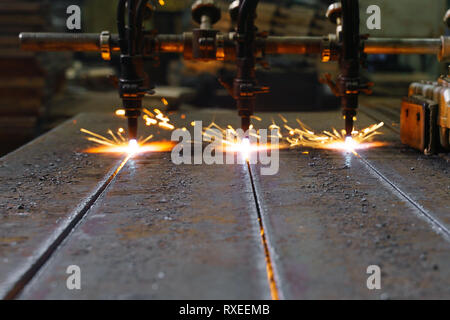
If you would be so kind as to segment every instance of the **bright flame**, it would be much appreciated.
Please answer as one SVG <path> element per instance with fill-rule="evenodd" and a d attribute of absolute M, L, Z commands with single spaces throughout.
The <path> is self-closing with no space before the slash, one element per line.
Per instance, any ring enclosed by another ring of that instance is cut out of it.
<path fill-rule="evenodd" d="M 345 142 L 346 148 L 350 150 L 354 150 L 357 146 L 358 145 L 354 140 L 353 138 L 348 136 L 347 138 L 346 136 Z"/>
<path fill-rule="evenodd" d="M 106 146 L 102 146 L 94 147 L 84 151 L 88 153 L 99 154 L 127 154 L 131 156 L 147 153 L 154 152 L 169 152 L 173 149 L 174 143 L 168 141 L 166 142 L 154 142 L 141 145 L 139 144 L 136 146 L 131 146 L 126 144 L 110 147 Z"/>
<path fill-rule="evenodd" d="M 139 150 L 139 146 L 137 140 L 135 139 L 131 139 L 129 142 L 128 149 L 127 153 L 131 155 L 132 155 L 136 154 Z"/>
<path fill-rule="evenodd" d="M 118 116 L 124 116 L 126 115 L 126 111 L 123 109 L 120 109 L 116 110 L 115 114 Z"/>
<path fill-rule="evenodd" d="M 172 150 L 175 143 L 166 141 L 148 143 L 153 137 L 153 135 L 149 135 L 144 139 L 139 140 L 133 139 L 128 141 L 123 137 L 124 129 L 120 127 L 115 135 L 111 130 L 107 131 L 111 138 L 106 137 L 82 128 L 80 131 L 88 135 L 87 140 L 97 143 L 99 145 L 88 149 L 84 152 L 91 153 L 104 153 L 127 154 L 131 156 L 144 153 L 153 152 L 167 152 Z"/>
<path fill-rule="evenodd" d="M 143 117 L 146 126 L 150 126 L 157 125 L 161 128 L 167 130 L 174 130 L 175 126 L 174 125 L 169 122 L 171 122 L 170 118 L 163 113 L 163 112 L 158 109 L 154 109 L 153 112 L 152 112 L 145 108 L 144 107 L 143 112 L 144 113 Z"/>
<path fill-rule="evenodd" d="M 220 139 L 222 146 L 221 151 L 228 153 L 238 153 L 244 160 L 248 161 L 252 153 L 256 153 L 262 151 L 273 150 L 283 148 L 288 146 L 279 144 L 275 145 L 258 143 L 261 139 L 260 132 L 251 126 L 252 130 L 249 131 L 249 136 L 243 137 L 243 132 L 239 132 L 230 125 L 225 128 L 221 127 L 214 122 L 213 122 L 203 130 L 203 136 L 209 140 L 212 139 Z M 190 125 L 195 126 L 194 122 Z M 270 135 L 267 139 L 271 139 Z M 257 143 L 252 143 L 253 140 Z M 220 135 L 216 134 L 220 132 Z M 281 136 L 279 133 L 279 139 Z"/>
<path fill-rule="evenodd" d="M 169 122 L 171 122 L 170 118 L 163 113 L 163 112 L 158 109 L 154 109 L 152 112 L 146 108 L 142 108 L 143 113 L 142 118 L 145 122 L 145 126 L 158 126 L 163 129 L 168 130 L 174 130 L 175 126 Z M 122 117 L 126 115 L 126 111 L 123 109 L 118 109 L 115 113 L 116 116 Z M 164 98 L 162 98 L 163 103 L 168 106 L 168 101 Z"/>
<path fill-rule="evenodd" d="M 249 138 L 244 138 L 241 143 L 237 144 L 236 143 L 237 150 L 243 159 L 248 160 L 249 160 L 250 156 L 250 152 L 252 152 L 252 146 L 251 146 Z"/>
<path fill-rule="evenodd" d="M 289 135 L 285 139 L 290 143 L 291 147 L 308 147 L 322 149 L 342 150 L 343 151 L 354 152 L 355 150 L 366 149 L 385 146 L 387 143 L 379 142 L 373 142 L 372 139 L 376 136 L 381 134 L 378 130 L 385 125 L 383 122 L 371 126 L 360 131 L 354 130 L 351 137 L 346 136 L 345 130 L 339 132 L 335 129 L 329 131 L 325 131 L 321 134 L 317 134 L 308 128 L 297 118 L 297 122 L 301 127 L 295 129 L 290 127 L 286 124 L 284 127 L 289 131 Z"/>

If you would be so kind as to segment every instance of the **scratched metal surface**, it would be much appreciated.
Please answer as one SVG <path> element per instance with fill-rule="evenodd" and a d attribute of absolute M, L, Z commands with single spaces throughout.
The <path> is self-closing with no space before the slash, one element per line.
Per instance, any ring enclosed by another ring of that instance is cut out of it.
<path fill-rule="evenodd" d="M 26 281 L 27 273 L 35 269 L 39 260 L 75 219 L 86 206 L 97 190 L 103 186 L 124 157 L 123 156 L 90 154 L 83 152 L 92 145 L 80 131 L 81 127 L 105 135 L 109 128 L 116 129 L 124 125 L 124 121 L 109 114 L 92 113 L 78 116 L 14 152 L 0 159 L 0 297 L 4 298 L 16 292 Z M 170 139 L 170 134 L 164 130 L 141 128 L 140 132 L 144 136 L 152 133 L 162 139 Z M 208 113 L 204 120 L 210 120 L 213 116 Z M 175 121 L 182 121 L 179 116 Z"/>
<path fill-rule="evenodd" d="M 427 219 L 395 190 L 383 181 L 358 157 L 330 151 L 312 150 L 306 155 L 297 150 L 282 151 L 280 170 L 278 176 L 260 176 L 258 167 L 254 167 L 255 182 L 276 269 L 279 288 L 287 299 L 424 298 L 450 298 L 450 246 L 447 235 L 435 231 Z M 440 157 L 423 160 L 421 156 L 413 151 L 402 152 L 404 147 L 394 144 L 381 149 L 362 152 L 363 157 L 367 157 L 376 169 L 381 170 L 390 178 L 397 177 L 394 181 L 409 192 L 417 195 L 421 187 L 432 192 L 435 182 L 440 189 L 417 198 L 418 203 L 430 209 L 430 213 L 436 216 L 448 214 L 448 168 Z M 370 265 L 379 265 L 382 269 L 382 291 L 368 291 L 366 285 L 366 268 Z M 302 116 L 313 128 L 329 127 L 321 114 L 306 114 Z M 386 129 L 383 140 L 392 142 L 399 138 Z M 420 176 L 411 177 L 410 170 L 413 163 L 420 168 Z M 358 122 L 366 125 L 373 121 L 360 114 Z"/>
<path fill-rule="evenodd" d="M 390 145 L 384 148 L 373 150 L 364 150 L 359 153 L 372 164 L 380 173 L 406 193 L 426 211 L 433 215 L 437 221 L 450 230 L 450 162 L 444 157 L 438 155 L 428 156 L 424 155 L 417 151 L 405 146 L 401 145 L 399 136 L 398 115 L 396 120 L 392 121 L 394 114 L 400 112 L 398 104 L 392 106 L 392 102 L 385 105 L 374 105 L 370 104 L 362 110 L 374 118 L 379 118 L 387 123 L 390 127 L 384 129 L 385 135 L 384 139 L 389 141 Z M 364 115 L 364 118 L 369 118 Z"/>
<path fill-rule="evenodd" d="M 251 298 L 270 298 L 265 271 L 265 263 L 249 174 L 244 166 L 173 166 L 166 153 L 139 157 L 126 165 L 110 186 L 25 289 L 20 298 Z M 298 150 L 281 151 L 281 165 L 279 175 L 260 177 L 258 168 L 252 169 L 257 197 L 260 201 L 279 292 L 282 298 L 449 298 L 450 247 L 445 237 L 437 233 L 419 211 L 376 175 L 361 159 L 336 152 L 313 150 L 307 155 Z M 1 276 L 19 265 L 29 265 L 29 259 L 55 231 L 60 221 L 54 212 L 65 215 L 92 191 L 120 159 L 94 155 L 80 155 L 91 161 L 79 165 L 72 152 L 88 144 L 75 132 L 80 129 L 67 126 L 26 147 L 11 162 L 1 159 L 2 180 L 7 181 L 0 204 L 13 203 L 2 217 L 0 232 L 2 238 L 1 259 L 10 263 L 0 265 Z M 394 142 L 391 146 L 360 154 L 445 225 L 448 203 L 448 170 L 440 158 L 426 158 L 395 143 L 399 138 L 384 128 L 386 135 L 382 139 Z M 40 185 L 37 177 L 27 181 L 23 194 L 41 198 L 32 215 L 17 215 L 21 200 L 12 186 L 22 181 L 29 167 L 36 173 L 46 172 L 41 162 L 53 163 L 59 158 L 77 169 L 69 175 L 79 177 L 75 184 L 63 179 L 58 188 L 52 187 L 52 175 Z M 289 119 L 301 118 L 305 123 L 318 130 L 341 126 L 339 112 L 288 114 Z M 217 120 L 222 124 L 238 122 L 234 111 L 188 113 L 183 120 L 180 113 L 172 116 L 178 126 L 188 126 L 192 120 Z M 83 291 L 76 292 L 65 290 L 66 266 L 78 262 L 83 270 Z M 366 267 L 375 263 L 383 267 L 382 291 L 369 291 L 366 287 Z M 96 118 L 82 118 L 87 127 L 100 131 L 112 126 L 111 117 L 100 115 Z M 271 122 L 271 117 L 282 123 L 276 114 L 264 114 L 262 128 Z M 375 121 L 361 115 L 358 122 L 363 127 Z M 52 201 L 41 193 L 40 187 L 51 191 Z M 10 240 L 17 234 L 28 238 L 24 241 Z M 154 132 L 159 137 L 170 138 L 167 132 Z M 434 180 L 440 189 L 433 193 Z M 0 288 L 6 282 L 0 278 Z M 72 145 L 65 137 L 74 139 Z"/>
<path fill-rule="evenodd" d="M 170 162 L 170 154 L 153 154 L 130 161 L 91 210 L 87 212 L 85 219 L 68 238 L 43 270 L 50 270 L 50 280 L 39 283 L 45 276 L 45 271 L 29 286 L 22 297 L 37 298 L 182 298 L 187 299 L 196 298 L 265 299 L 270 297 L 265 270 L 264 256 L 260 239 L 252 192 L 244 168 L 240 166 L 193 166 L 177 167 Z M 203 120 L 206 125 L 216 116 L 224 124 L 239 122 L 233 113 L 212 112 L 191 113 L 184 119 L 173 116 L 174 122 L 179 122 L 178 126 L 186 125 L 195 120 Z M 87 286 L 80 292 L 68 291 L 65 285 L 67 262 L 81 265 Z M 68 133 L 80 136 L 77 132 L 81 126 L 100 132 L 120 123 L 110 121 L 108 116 L 99 116 L 94 120 L 103 122 L 105 128 L 92 123 L 85 123 L 83 118 L 77 120 L 77 129 Z M 171 135 L 166 131 L 153 130 L 158 139 L 168 139 Z M 48 232 L 26 222 L 22 227 L 25 233 L 29 228 L 44 233 Z M 50 269 L 57 261 L 61 261 L 61 270 Z M 35 150 L 27 150 L 33 154 L 39 153 Z M 72 201 L 82 198 L 81 194 Z M 69 194 L 62 197 L 73 197 Z M 66 256 L 66 248 L 70 248 Z"/>
<path fill-rule="evenodd" d="M 246 182 L 246 175 L 242 166 L 176 166 L 171 163 L 169 154 L 141 156 L 129 162 L 85 220 L 21 297 L 25 299 L 75 299 L 80 298 L 95 299 L 100 298 L 111 299 L 270 299 L 265 272 L 264 256 L 258 234 L 256 215 L 252 202 L 252 192 Z M 69 263 L 79 265 L 82 271 L 82 290 L 68 291 L 65 283 L 67 276 L 65 272 Z"/>
<path fill-rule="evenodd" d="M 36 263 L 39 257 L 62 231 L 67 224 L 81 208 L 84 202 L 93 191 L 101 185 L 106 174 L 117 165 L 119 158 L 110 156 L 100 157 L 83 153 L 88 144 L 79 133 L 79 128 L 84 125 L 88 127 L 94 125 L 100 129 L 107 129 L 102 120 L 105 116 L 96 119 L 85 116 L 80 116 L 18 150 L 0 159 L 0 297 L 5 297 L 24 274 L 28 270 Z"/>

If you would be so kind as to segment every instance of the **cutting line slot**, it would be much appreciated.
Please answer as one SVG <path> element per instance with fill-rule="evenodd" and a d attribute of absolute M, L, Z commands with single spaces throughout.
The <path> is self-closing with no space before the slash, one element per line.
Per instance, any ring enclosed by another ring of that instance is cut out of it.
<path fill-rule="evenodd" d="M 128 155 L 118 166 L 113 173 L 109 174 L 107 178 L 87 200 L 83 206 L 76 212 L 73 218 L 68 221 L 67 225 L 63 227 L 59 234 L 55 238 L 39 256 L 34 264 L 25 271 L 20 278 L 7 293 L 3 299 L 9 300 L 16 299 L 27 285 L 57 250 L 63 242 L 76 227 L 85 216 L 91 208 L 110 185 L 114 179 L 124 167 L 133 155 Z"/>
<path fill-rule="evenodd" d="M 403 198 L 419 211 L 422 216 L 435 228 L 443 234 L 446 240 L 450 240 L 450 231 L 448 228 L 435 218 L 434 218 L 432 214 L 423 208 L 420 204 L 415 201 L 405 192 L 400 189 L 396 184 L 391 181 L 385 176 L 368 161 L 359 154 L 355 152 L 355 156 L 359 159 L 371 170 L 380 178 L 391 187 Z"/>
<path fill-rule="evenodd" d="M 255 184 L 252 173 L 250 164 L 251 163 L 247 162 L 247 167 L 249 174 L 254 198 L 257 211 L 259 228 L 260 228 L 260 235 L 265 255 L 266 268 L 267 276 L 271 294 L 272 300 L 280 300 L 280 297 L 274 271 L 273 264 L 270 252 L 267 238 L 264 225 L 262 214 L 257 195 L 256 190 Z"/>
<path fill-rule="evenodd" d="M 391 181 L 384 175 L 374 166 L 367 160 L 365 159 L 359 154 L 355 152 L 355 156 L 356 156 L 372 171 L 383 181 L 391 187 L 403 198 L 420 212 L 420 215 L 442 234 L 443 234 L 446 240 L 450 241 L 450 230 L 443 224 L 439 221 L 429 212 L 425 209 L 418 203 L 414 200 L 405 192 L 398 187 L 395 183 Z M 370 118 L 376 121 L 380 121 L 377 117 L 367 110 L 367 108 L 360 108 L 361 112 Z M 385 126 L 396 134 L 400 135 L 400 131 L 397 129 L 385 123 Z"/>

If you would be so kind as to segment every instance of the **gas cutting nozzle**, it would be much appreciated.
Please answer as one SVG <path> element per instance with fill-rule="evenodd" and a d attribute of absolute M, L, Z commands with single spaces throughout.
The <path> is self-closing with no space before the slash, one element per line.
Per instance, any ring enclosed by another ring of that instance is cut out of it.
<path fill-rule="evenodd" d="M 354 128 L 354 122 L 353 115 L 345 115 L 345 125 L 346 137 L 352 137 L 352 133 Z"/>
<path fill-rule="evenodd" d="M 250 126 L 250 117 L 248 116 L 242 116 L 241 119 L 241 127 L 244 132 L 247 132 L 249 130 Z"/>

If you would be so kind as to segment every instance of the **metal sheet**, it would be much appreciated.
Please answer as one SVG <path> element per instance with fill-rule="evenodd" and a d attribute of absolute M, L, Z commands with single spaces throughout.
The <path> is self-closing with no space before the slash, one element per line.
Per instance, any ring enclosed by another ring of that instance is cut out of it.
<path fill-rule="evenodd" d="M 307 155 L 301 155 L 298 151 L 282 152 L 280 173 L 276 176 L 259 176 L 255 167 L 256 185 L 277 274 L 278 285 L 287 299 L 306 299 L 417 298 L 450 298 L 449 284 L 450 245 L 424 221 L 418 217 L 415 210 L 369 172 L 363 163 L 352 155 L 347 157 L 328 151 L 314 151 Z M 382 270 L 382 291 L 370 291 L 366 286 L 367 276 L 366 271 L 369 265 L 379 265 Z"/>
<path fill-rule="evenodd" d="M 176 166 L 171 163 L 170 154 L 141 156 L 128 162 L 125 168 L 76 230 L 20 298 L 27 299 L 179 299 L 266 299 L 270 297 L 255 210 L 252 191 L 247 182 L 244 166 Z M 71 264 L 79 265 L 82 273 L 82 290 L 69 291 L 66 286 L 66 268 Z"/>
<path fill-rule="evenodd" d="M 88 204 L 90 199 L 105 182 L 105 177 L 119 164 L 120 158 L 112 156 L 101 157 L 81 153 L 89 145 L 79 133 L 79 126 L 96 125 L 99 129 L 107 127 L 100 121 L 106 117 L 93 118 L 86 116 L 80 116 L 7 156 L 0 159 L 0 268 L 0 297 L 5 297 L 19 289 L 28 276 L 27 273 L 35 267 L 39 260 L 64 231 L 70 223 Z"/>
<path fill-rule="evenodd" d="M 82 207 L 90 210 L 53 253 L 23 292 L 20 298 L 192 298 L 245 299 L 270 298 L 264 251 L 251 179 L 246 166 L 174 166 L 167 153 L 141 156 L 128 163 L 110 185 L 105 180 L 119 163 L 120 158 L 79 153 L 88 145 L 78 132 L 80 125 L 98 132 L 121 124 L 108 115 L 78 117 L 77 124 L 69 123 L 0 161 L 2 220 L 0 226 L 1 243 L 0 288 L 6 292 L 19 283 L 24 271 L 35 268 L 37 260 L 73 218 L 75 209 L 102 186 L 108 187 L 92 208 L 85 203 Z M 398 145 L 399 137 L 386 131 L 383 139 L 394 143 L 389 147 L 360 153 L 364 160 L 338 152 L 313 150 L 307 156 L 296 150 L 281 152 L 280 173 L 274 176 L 260 176 L 258 168 L 253 167 L 251 171 L 277 287 L 281 298 L 449 298 L 450 248 L 445 236 L 433 229 L 428 219 L 397 190 L 375 173 L 374 168 L 397 186 L 444 225 L 448 224 L 446 209 L 448 205 L 448 174 L 446 163 L 439 158 L 428 158 Z M 338 112 L 289 114 L 291 120 L 298 117 L 318 131 L 342 126 Z M 221 125 L 238 122 L 235 112 L 200 112 L 173 116 L 178 126 L 189 126 L 190 121 L 216 119 Z M 72 264 L 80 265 L 82 272 L 82 291 L 71 291 L 66 288 L 66 268 Z M 382 291 L 369 291 L 366 286 L 368 265 L 379 265 L 382 269 Z M 358 124 L 364 126 L 374 123 L 373 119 L 360 115 Z M 262 126 L 268 125 L 277 114 L 265 114 Z M 170 132 L 155 132 L 159 137 L 169 139 Z"/>
<path fill-rule="evenodd" d="M 274 176 L 261 176 L 258 165 L 253 167 L 256 189 L 272 255 L 277 283 L 285 298 L 289 299 L 434 298 L 450 298 L 449 284 L 450 246 L 445 234 L 437 232 L 419 210 L 369 168 L 365 162 L 352 154 L 312 149 L 308 155 L 303 155 L 299 150 L 281 151 L 280 173 Z M 448 196 L 444 195 L 448 181 L 448 174 L 440 159 L 430 159 L 419 178 L 411 178 L 408 167 L 421 156 L 416 153 L 407 157 L 401 152 L 402 148 L 399 144 L 382 149 L 365 151 L 362 156 L 377 159 L 376 168 L 391 168 L 389 178 L 395 175 L 402 180 L 401 186 L 413 194 L 434 189 L 434 180 L 442 192 L 428 192 L 418 199 L 420 204 L 428 205 L 433 215 L 443 214 L 448 208 Z M 382 290 L 368 290 L 366 283 L 368 276 L 366 270 L 369 265 L 379 265 L 382 270 Z M 299 116 L 314 128 L 328 127 L 331 120 L 322 114 L 312 113 Z M 363 126 L 374 121 L 360 114 L 358 124 Z M 381 139 L 389 141 L 399 141 L 397 137 L 385 130 L 386 135 Z"/>

